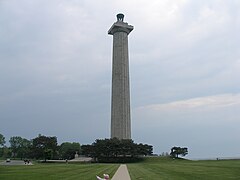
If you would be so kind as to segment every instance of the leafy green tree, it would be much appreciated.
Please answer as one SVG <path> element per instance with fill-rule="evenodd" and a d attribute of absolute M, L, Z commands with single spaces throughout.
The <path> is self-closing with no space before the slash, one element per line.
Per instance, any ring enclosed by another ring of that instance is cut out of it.
<path fill-rule="evenodd" d="M 91 145 L 81 145 L 81 153 L 79 154 L 84 155 L 87 157 L 94 157 L 94 147 Z"/>
<path fill-rule="evenodd" d="M 123 162 L 132 161 L 132 160 L 144 155 L 151 155 L 152 153 L 152 146 L 145 144 L 146 145 L 140 144 L 135 144 L 133 140 L 129 139 L 121 139 L 114 138 L 110 139 L 98 139 L 91 145 L 83 145 L 82 148 L 82 153 L 86 155 L 90 156 L 99 161 L 106 162 L 106 161 L 111 162 Z"/>
<path fill-rule="evenodd" d="M 12 150 L 12 153 L 13 157 L 16 157 L 19 150 L 21 146 L 22 141 L 22 137 L 18 136 L 14 136 L 12 137 L 11 137 L 9 141 L 11 150 Z"/>
<path fill-rule="evenodd" d="M 17 156 L 18 157 L 22 159 L 24 158 L 28 158 L 32 155 L 31 154 L 32 141 L 28 140 L 24 138 L 23 137 L 20 145 L 20 148 L 18 149 Z"/>
<path fill-rule="evenodd" d="M 137 145 L 138 150 L 138 154 L 145 155 L 145 156 L 150 155 L 153 153 L 153 147 L 150 145 L 140 143 L 140 144 Z"/>
<path fill-rule="evenodd" d="M 1 133 L 0 135 L 0 146 L 2 146 L 3 147 L 5 143 L 6 143 L 5 138 Z"/>
<path fill-rule="evenodd" d="M 1 133 L 0 136 L 0 156 L 1 158 L 4 154 L 4 149 L 5 149 L 4 145 L 6 142 L 5 143 L 5 138 Z"/>
<path fill-rule="evenodd" d="M 13 157 L 17 157 L 23 159 L 21 158 L 25 158 L 29 157 L 30 153 L 31 141 L 28 140 L 19 136 L 14 136 L 12 137 L 11 137 L 9 141 L 10 145 L 10 150 L 11 148 Z"/>
<path fill-rule="evenodd" d="M 178 147 L 175 147 L 171 148 L 171 152 L 170 155 L 175 158 L 178 158 L 179 155 L 184 156 L 186 156 L 188 153 L 188 148 L 184 147 L 185 148 Z"/>
<path fill-rule="evenodd" d="M 0 155 L 4 158 L 8 158 L 11 157 L 11 152 L 10 148 L 9 148 L 5 146 L 2 148 L 2 153 L 1 151 L 2 155 Z"/>
<path fill-rule="evenodd" d="M 44 156 L 45 160 L 48 159 L 53 159 L 53 150 L 51 149 L 44 149 Z"/>
<path fill-rule="evenodd" d="M 64 159 L 73 159 L 77 151 L 78 155 L 80 152 L 80 144 L 75 142 L 71 143 L 69 142 L 65 142 L 61 144 L 59 148 L 60 157 Z"/>
<path fill-rule="evenodd" d="M 134 143 L 134 141 L 130 139 L 122 139 L 119 144 L 120 148 L 119 154 L 123 156 L 124 157 L 128 156 L 135 157 L 142 155 L 144 155 L 143 151 L 138 150 L 140 149 L 139 146 L 141 145 Z M 146 152 L 145 150 L 144 152 Z"/>
<path fill-rule="evenodd" d="M 54 158 L 57 154 L 57 137 L 54 136 L 52 137 L 49 136 L 49 137 L 41 135 L 39 135 L 39 136 L 33 139 L 32 142 L 32 157 L 36 158 L 37 159 L 43 159 L 45 160 L 50 159 L 54 159 Z"/>

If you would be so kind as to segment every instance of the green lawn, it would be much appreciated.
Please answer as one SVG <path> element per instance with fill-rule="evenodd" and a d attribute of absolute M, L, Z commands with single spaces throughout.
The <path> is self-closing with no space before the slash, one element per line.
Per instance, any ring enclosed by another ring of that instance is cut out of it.
<path fill-rule="evenodd" d="M 111 178 L 112 177 L 117 169 L 119 165 L 115 164 L 62 164 L 52 163 L 50 164 L 36 164 L 32 166 L 4 166 L 0 165 L 0 179 L 3 180 L 30 180 L 28 179 L 35 180 L 51 180 L 64 179 L 69 180 L 73 179 L 86 180 L 94 180 L 96 179 L 96 175 L 103 176 L 103 172 L 109 174 Z"/>
<path fill-rule="evenodd" d="M 173 160 L 169 158 L 164 158 L 154 157 L 152 158 L 146 158 L 143 162 L 137 163 L 133 163 L 127 164 L 130 175 L 132 180 L 159 180 L 163 179 L 176 180 L 196 180 L 194 179 L 211 180 L 240 179 L 240 160 L 231 160 L 209 161 L 200 161 L 178 160 Z M 66 179 L 95 180 L 96 175 L 102 176 L 103 173 L 109 173 L 111 178 L 116 171 L 119 166 L 118 164 L 80 164 L 50 163 L 44 163 L 40 164 L 36 163 L 32 166 L 4 166 L 0 165 L 0 179 L 3 180 L 7 179 L 8 180 L 21 180 L 32 179 L 36 180 L 41 179 L 47 180 L 49 179 L 53 180 L 58 179 Z"/>
<path fill-rule="evenodd" d="M 231 160 L 209 161 L 200 161 L 178 160 L 173 160 L 169 158 L 159 158 L 147 158 L 144 162 L 132 164 L 128 164 L 128 169 L 132 180 L 162 180 L 160 179 L 189 180 L 198 179 L 209 180 L 213 179 L 215 180 L 236 179 L 240 180 L 240 160 Z"/>

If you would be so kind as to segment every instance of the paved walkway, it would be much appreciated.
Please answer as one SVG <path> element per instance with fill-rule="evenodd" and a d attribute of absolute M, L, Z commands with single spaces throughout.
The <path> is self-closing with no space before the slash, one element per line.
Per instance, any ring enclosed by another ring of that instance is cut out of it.
<path fill-rule="evenodd" d="M 112 179 L 113 180 L 131 180 L 127 167 L 125 164 L 124 164 L 120 165 L 120 166 L 114 175 Z"/>
<path fill-rule="evenodd" d="M 14 165 L 33 165 L 32 163 L 28 164 L 25 164 L 24 161 L 20 160 L 12 160 L 9 162 L 5 162 L 7 161 L 0 162 L 0 165 L 5 165 L 9 166 Z"/>

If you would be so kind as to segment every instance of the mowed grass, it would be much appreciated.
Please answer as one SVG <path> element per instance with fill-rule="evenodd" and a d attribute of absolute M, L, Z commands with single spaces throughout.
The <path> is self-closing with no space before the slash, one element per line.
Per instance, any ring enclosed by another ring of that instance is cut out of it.
<path fill-rule="evenodd" d="M 146 158 L 142 163 L 129 164 L 127 165 L 132 180 L 159 180 L 163 179 L 176 180 L 196 180 L 194 179 L 213 180 L 237 179 L 240 180 L 240 160 L 230 160 L 208 161 L 197 161 L 183 160 L 179 159 L 179 160 L 169 158 L 155 157 L 150 158 Z"/>
<path fill-rule="evenodd" d="M 38 180 L 56 180 L 54 179 L 75 180 L 77 179 L 82 180 L 95 180 L 97 175 L 101 177 L 102 177 L 104 173 L 105 173 L 109 174 L 111 178 L 112 177 L 116 171 L 119 166 L 120 165 L 114 164 L 59 164 L 55 163 L 47 164 L 42 163 L 40 164 L 36 163 L 35 165 L 31 166 L 23 166 L 25 165 L 17 166 L 0 166 L 0 179 L 3 180 L 27 180 L 31 179 Z"/>
<path fill-rule="evenodd" d="M 177 159 L 174 160 L 170 158 L 154 157 L 150 158 L 145 158 L 144 162 L 137 163 L 133 163 L 127 164 L 128 169 L 132 180 L 159 180 L 163 179 L 176 180 L 191 180 L 195 179 L 210 180 L 240 179 L 240 160 L 230 160 L 208 161 L 193 161 Z M 36 163 L 32 166 L 4 166 L 0 165 L 0 179 L 3 180 L 23 180 L 32 179 L 36 180 L 41 179 L 47 180 L 49 179 L 53 180 L 58 179 L 66 179 L 95 180 L 97 175 L 102 176 L 103 173 L 108 173 L 112 178 L 114 174 L 119 166 L 118 164 L 62 164 L 54 163 L 52 164 Z"/>

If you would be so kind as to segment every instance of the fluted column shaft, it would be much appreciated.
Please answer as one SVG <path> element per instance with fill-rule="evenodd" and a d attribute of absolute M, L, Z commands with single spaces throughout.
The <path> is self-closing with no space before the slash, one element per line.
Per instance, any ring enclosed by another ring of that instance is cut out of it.
<path fill-rule="evenodd" d="M 130 103 L 129 68 L 128 45 L 128 34 L 132 31 L 133 27 L 123 22 L 119 22 L 114 23 L 108 33 L 113 35 L 113 44 L 112 67 L 112 87 L 111 122 L 111 138 L 116 137 L 120 139 L 131 139 L 131 124 Z"/>

